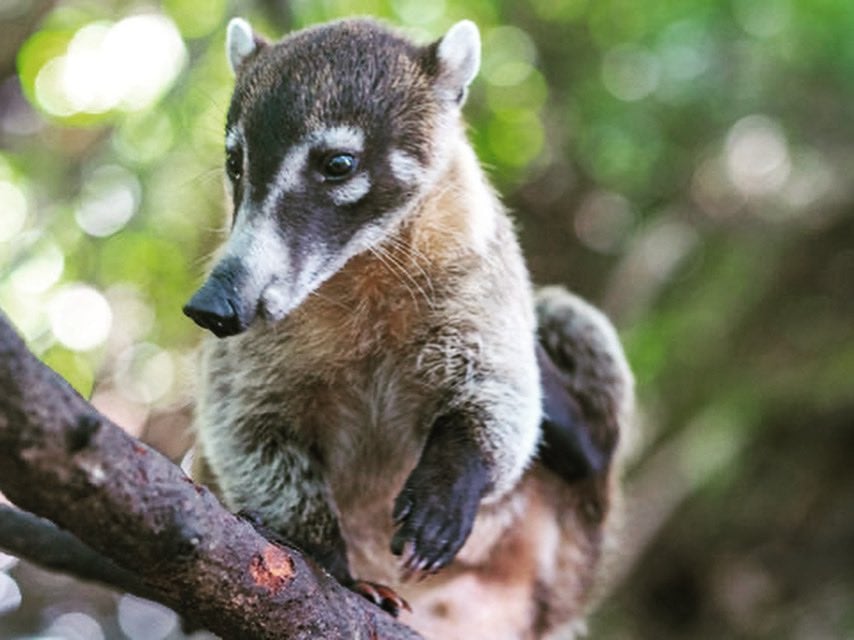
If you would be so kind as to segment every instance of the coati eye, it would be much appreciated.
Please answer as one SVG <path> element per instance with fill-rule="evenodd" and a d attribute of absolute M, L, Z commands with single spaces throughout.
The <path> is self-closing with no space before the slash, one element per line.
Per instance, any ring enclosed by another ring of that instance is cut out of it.
<path fill-rule="evenodd" d="M 352 154 L 346 153 L 337 153 L 327 157 L 323 164 L 322 170 L 325 178 L 329 180 L 341 180 L 353 173 L 357 165 L 357 160 Z"/>
<path fill-rule="evenodd" d="M 229 177 L 234 182 L 238 182 L 242 175 L 243 163 L 243 155 L 240 147 L 236 147 L 227 150 L 226 155 L 226 171 Z"/>

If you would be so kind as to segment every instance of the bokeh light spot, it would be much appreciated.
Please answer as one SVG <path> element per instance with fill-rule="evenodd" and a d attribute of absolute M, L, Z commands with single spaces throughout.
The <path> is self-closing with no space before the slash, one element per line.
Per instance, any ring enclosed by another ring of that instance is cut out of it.
<path fill-rule="evenodd" d="M 607 52 L 604 58 L 602 66 L 602 81 L 607 90 L 620 100 L 632 102 L 643 99 L 652 93 L 658 87 L 660 75 L 660 64 L 656 56 L 643 48 L 632 44 L 627 44 L 616 47 Z"/>
<path fill-rule="evenodd" d="M 690 20 L 683 20 L 674 23 L 667 27 L 660 36 L 656 52 L 661 68 L 662 81 L 658 91 L 671 94 L 684 91 L 695 92 L 701 88 L 695 80 L 711 68 L 714 58 L 714 47 L 710 35 L 702 25 Z"/>
<path fill-rule="evenodd" d="M 0 552 L 0 572 L 6 572 L 12 569 L 19 563 L 19 559 L 15 556 Z M 3 502 L 4 498 L 0 494 L 0 504 L 4 503 Z"/>
<path fill-rule="evenodd" d="M 91 616 L 81 612 L 70 612 L 58 616 L 52 623 L 46 632 L 50 636 L 54 636 L 68 640 L 104 640 L 104 633 L 99 623 Z"/>
<path fill-rule="evenodd" d="M 481 72 L 484 78 L 491 84 L 502 86 L 510 86 L 517 85 L 526 79 L 531 72 L 536 58 L 536 48 L 529 35 L 519 28 L 508 26 L 503 26 L 489 30 L 485 35 L 483 45 L 483 60 Z"/>
<path fill-rule="evenodd" d="M 11 240 L 22 230 L 26 222 L 28 210 L 26 197 L 22 189 L 14 183 L 0 179 L 0 214 L 0 242 Z"/>
<path fill-rule="evenodd" d="M 142 343 L 131 346 L 119 356 L 116 366 L 116 386 L 123 395 L 133 401 L 145 404 L 152 404 L 165 397 L 172 389 L 175 378 L 175 367 L 171 355 L 166 351 L 151 343 Z"/>
<path fill-rule="evenodd" d="M 161 158 L 169 151 L 175 141 L 175 129 L 167 111 L 152 110 L 147 112 L 130 114 L 126 117 L 118 128 L 113 139 L 113 143 L 118 153 L 126 160 L 132 163 L 148 163 Z"/>
<path fill-rule="evenodd" d="M 22 599 L 21 591 L 17 583 L 12 577 L 5 573 L 0 572 L 0 615 L 16 610 L 20 606 Z"/>
<path fill-rule="evenodd" d="M 137 286 L 132 283 L 121 282 L 106 289 L 105 294 L 116 317 L 121 319 L 121 325 L 116 327 L 117 331 L 111 333 L 111 343 L 120 348 L 141 340 L 151 331 L 155 324 L 155 316 L 154 311 Z"/>
<path fill-rule="evenodd" d="M 141 193 L 139 182 L 135 175 L 118 165 L 109 165 L 96 168 L 85 182 L 81 201 L 75 213 L 76 223 L 89 235 L 100 237 L 108 236 L 122 229 L 135 213 Z"/>
<path fill-rule="evenodd" d="M 170 87 L 186 62 L 186 50 L 175 24 L 166 16 L 155 14 L 144 14 L 128 17 L 114 24 L 99 22 L 86 25 L 76 32 L 63 55 L 52 59 L 42 66 L 35 79 L 36 98 L 41 107 L 51 114 L 63 117 L 81 113 L 103 113 L 113 109 L 140 110 L 150 106 Z"/>
<path fill-rule="evenodd" d="M 85 351 L 99 346 L 107 339 L 112 323 L 112 311 L 105 297 L 97 290 L 89 286 L 81 284 L 71 284 L 58 291 L 51 300 L 48 311 L 52 333 L 60 343 L 70 349 L 77 351 Z"/>
<path fill-rule="evenodd" d="M 791 161 L 785 136 L 782 129 L 777 122 L 763 115 L 753 115 L 740 119 L 730 130 L 726 139 L 725 154 L 728 177 L 737 189 L 748 196 L 761 196 L 778 190 L 786 181 L 791 171 Z"/>
<path fill-rule="evenodd" d="M 14 288 L 20 293 L 35 294 L 45 292 L 59 280 L 64 270 L 65 260 L 63 253 L 55 243 L 46 243 L 22 264 L 15 269 L 10 276 L 10 280 Z"/>
<path fill-rule="evenodd" d="M 585 245 L 599 252 L 608 253 L 616 250 L 626 237 L 633 223 L 633 215 L 629 201 L 622 195 L 611 192 L 601 192 L 597 191 L 585 198 L 574 217 L 574 228 L 578 237 Z"/>
<path fill-rule="evenodd" d="M 123 632 L 132 640 L 162 640 L 171 634 L 177 626 L 178 621 L 175 613 L 162 605 L 126 594 L 118 602 L 118 621 Z"/>

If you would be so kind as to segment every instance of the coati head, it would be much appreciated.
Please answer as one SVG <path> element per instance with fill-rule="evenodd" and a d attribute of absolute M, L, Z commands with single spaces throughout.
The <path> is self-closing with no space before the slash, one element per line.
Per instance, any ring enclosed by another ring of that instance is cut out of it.
<path fill-rule="evenodd" d="M 416 207 L 419 196 L 437 180 L 447 161 L 449 140 L 460 136 L 459 111 L 481 60 L 478 28 L 469 21 L 458 22 L 440 40 L 425 46 L 416 45 L 378 23 L 367 19 L 337 21 L 295 33 L 272 45 L 256 36 L 244 19 L 233 19 L 228 26 L 226 49 L 236 84 L 226 123 L 226 173 L 234 210 L 230 236 L 208 279 L 183 309 L 195 322 L 220 337 L 241 333 L 259 314 L 272 323 L 283 318 L 352 257 L 383 241 Z"/>

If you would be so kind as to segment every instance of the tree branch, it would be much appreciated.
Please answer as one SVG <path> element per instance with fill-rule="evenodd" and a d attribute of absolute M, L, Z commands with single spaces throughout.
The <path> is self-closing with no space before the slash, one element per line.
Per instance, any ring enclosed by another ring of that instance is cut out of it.
<path fill-rule="evenodd" d="M 206 488 L 197 485 L 165 457 L 126 434 L 97 411 L 56 374 L 38 362 L 0 314 L 0 488 L 17 506 L 49 519 L 137 578 L 149 596 L 226 638 L 417 638 L 417 634 L 362 598 L 344 588 L 298 551 L 266 540 L 251 524 L 227 511 Z"/>
<path fill-rule="evenodd" d="M 19 509 L 5 505 L 0 505 L 0 550 L 39 565 L 46 569 L 69 574 L 81 579 L 99 583 L 103 585 L 149 599 L 157 599 L 157 595 L 143 583 L 137 575 L 124 569 L 108 558 L 100 554 L 71 534 L 60 529 L 49 521 Z"/>

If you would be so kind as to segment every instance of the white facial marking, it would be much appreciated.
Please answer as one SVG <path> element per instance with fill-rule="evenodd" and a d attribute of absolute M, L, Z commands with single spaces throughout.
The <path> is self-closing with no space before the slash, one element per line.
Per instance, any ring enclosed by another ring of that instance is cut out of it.
<path fill-rule="evenodd" d="M 247 222 L 249 215 L 249 206 L 244 198 L 239 210 L 235 214 L 235 224 L 225 246 L 225 255 L 237 257 L 242 257 L 249 249 L 252 239 L 253 231 L 250 224 Z"/>
<path fill-rule="evenodd" d="M 339 269 L 351 257 L 376 241 L 370 228 L 361 230 L 341 253 L 332 260 L 319 246 L 303 259 L 304 264 L 295 266 L 276 219 L 276 210 L 285 195 L 303 189 L 309 177 L 307 166 L 311 150 L 315 149 L 359 153 L 364 150 L 365 134 L 360 128 L 348 126 L 337 126 L 312 132 L 290 147 L 282 159 L 276 176 L 266 198 L 259 208 L 253 204 L 247 187 L 240 210 L 236 215 L 236 223 L 226 246 L 226 255 L 241 259 L 252 287 L 260 291 L 260 310 L 269 321 L 280 320 L 302 302 L 309 294 Z M 372 187 L 370 178 L 365 172 L 339 184 L 329 184 L 331 199 L 339 206 L 355 203 L 365 197 Z M 237 127 L 226 133 L 226 145 L 229 149 L 241 142 L 243 136 Z"/>
<path fill-rule="evenodd" d="M 261 308 L 262 312 L 267 319 L 271 321 L 276 321 L 282 319 L 290 311 L 293 306 L 293 296 L 288 294 L 285 290 L 285 283 L 279 282 L 273 282 L 264 289 L 261 296 Z"/>
<path fill-rule="evenodd" d="M 232 128 L 227 129 L 225 139 L 225 146 L 227 151 L 233 151 L 241 144 L 243 137 L 242 131 L 239 125 Z M 233 200 L 234 194 L 234 186 L 230 178 L 226 177 L 224 181 L 227 198 L 229 202 Z M 244 200 L 250 197 L 250 187 L 247 182 L 244 187 Z"/>
<path fill-rule="evenodd" d="M 330 257 L 323 247 L 318 246 L 314 248 L 313 252 L 305 256 L 302 265 L 301 272 L 298 277 L 298 282 L 296 288 L 299 295 L 305 295 L 319 286 L 319 281 L 325 273 L 324 268 L 325 264 L 329 261 Z"/>
<path fill-rule="evenodd" d="M 234 243 L 230 240 L 228 250 L 229 254 L 243 259 L 243 263 L 253 287 L 257 287 L 261 291 L 259 311 L 270 322 L 278 322 L 299 305 L 310 293 L 342 266 L 343 262 L 330 268 L 329 259 L 321 247 L 317 247 L 298 265 L 293 264 L 290 253 L 274 218 L 261 214 L 252 223 L 242 223 L 240 218 L 232 236 Z"/>
<path fill-rule="evenodd" d="M 241 18 L 233 18 L 229 23 L 227 28 L 226 43 L 226 51 L 228 62 L 233 73 L 236 74 L 240 65 L 247 56 L 254 52 L 256 45 L 252 29 L 248 22 Z"/>
<path fill-rule="evenodd" d="M 425 170 L 416 158 L 410 154 L 400 150 L 395 149 L 390 152 L 389 159 L 390 166 L 392 173 L 399 182 L 410 185 L 416 183 L 423 177 Z"/>
<path fill-rule="evenodd" d="M 363 151 L 365 138 L 364 131 L 357 127 L 343 125 L 331 128 L 323 129 L 313 133 L 309 137 L 313 143 L 331 150 L 343 150 L 359 152 Z"/>
<path fill-rule="evenodd" d="M 269 214 L 275 207 L 277 202 L 282 195 L 293 192 L 302 187 L 304 170 L 308 160 L 310 145 L 305 141 L 292 146 L 285 155 L 281 162 L 273 184 L 264 203 L 263 210 Z"/>
<path fill-rule="evenodd" d="M 260 291 L 260 311 L 269 321 L 278 321 L 294 308 L 299 301 L 293 290 L 293 267 L 287 245 L 281 237 L 275 220 L 268 216 L 261 214 L 253 223 L 238 226 L 234 235 L 240 235 L 235 244 L 234 249 L 238 256 L 243 256 L 243 263 L 249 278 Z"/>
<path fill-rule="evenodd" d="M 304 185 L 306 165 L 312 148 L 348 151 L 356 153 L 363 151 L 365 135 L 363 131 L 356 127 L 342 125 L 318 130 L 310 133 L 288 150 L 281 162 L 273 185 L 263 205 L 263 211 L 268 214 L 272 213 L 281 197 L 285 194 L 300 190 Z M 333 192 L 333 200 L 339 205 L 355 202 L 366 194 L 370 187 L 370 180 L 365 176 L 366 181 L 357 182 L 351 187 L 355 180 L 343 185 L 337 193 Z"/>
<path fill-rule="evenodd" d="M 278 277 L 287 276 L 290 269 L 289 251 L 279 233 L 278 228 L 274 220 L 267 216 L 260 216 L 252 226 L 253 241 L 246 255 L 246 263 L 251 272 L 257 274 L 256 278 L 260 281 L 265 282 L 274 276 Z"/>
<path fill-rule="evenodd" d="M 371 182 L 368 174 L 362 173 L 345 182 L 340 186 L 333 188 L 330 192 L 333 202 L 339 206 L 356 203 L 367 195 L 371 187 Z"/>
<path fill-rule="evenodd" d="M 290 257 L 287 245 L 279 234 L 275 221 L 268 216 L 262 215 L 250 216 L 248 206 L 245 202 L 238 213 L 235 226 L 226 245 L 225 255 L 240 260 L 246 270 L 251 287 L 260 290 L 274 279 L 288 281 L 291 268 Z"/>

